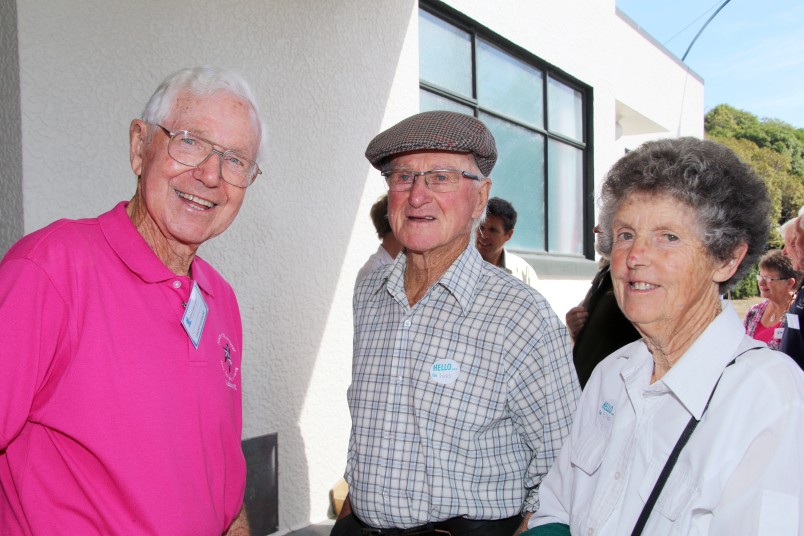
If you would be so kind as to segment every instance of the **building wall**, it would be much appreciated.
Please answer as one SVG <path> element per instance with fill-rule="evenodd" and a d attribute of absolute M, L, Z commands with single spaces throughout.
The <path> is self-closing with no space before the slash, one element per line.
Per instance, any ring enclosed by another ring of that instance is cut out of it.
<path fill-rule="evenodd" d="M 4 163 L 0 167 L 0 191 L 4 192 L 0 198 L 0 255 L 23 235 L 22 158 L 20 108 L 20 83 L 18 53 L 16 2 L 3 0 L 0 4 L 0 67 L 0 126 L 0 161 Z"/>
<path fill-rule="evenodd" d="M 4 83 L 18 70 L 22 182 L 16 195 L 6 167 L 1 177 L 23 209 L 3 224 L 0 246 L 16 225 L 28 233 L 58 218 L 93 217 L 133 194 L 136 180 L 127 161 L 128 126 L 160 81 L 178 68 L 199 64 L 226 66 L 242 72 L 253 85 L 269 128 L 267 159 L 260 163 L 265 172 L 249 190 L 241 213 L 228 231 L 201 248 L 200 254 L 218 268 L 237 290 L 244 322 L 244 439 L 278 431 L 281 533 L 327 516 L 329 490 L 343 473 L 350 424 L 346 399 L 351 359 L 351 294 L 355 273 L 378 244 L 367 211 L 384 189 L 379 176 L 362 156 L 367 142 L 378 132 L 418 110 L 418 16 L 416 0 L 240 0 L 224 7 L 210 0 L 188 2 L 80 0 L 16 3 L 19 65 L 0 63 Z M 512 0 L 490 3 L 456 0 L 448 3 L 594 88 L 595 179 L 637 138 L 631 135 L 615 136 L 617 101 L 666 129 L 640 136 L 702 134 L 703 85 L 615 14 L 614 1 L 535 2 Z M 560 316 L 583 296 L 588 280 L 544 281 L 544 292 Z M 0 4 L 5 56 L 8 3 Z M 4 195 L 0 215 L 5 219 L 9 205 Z M 4 98 L 0 114 L 14 113 Z"/>

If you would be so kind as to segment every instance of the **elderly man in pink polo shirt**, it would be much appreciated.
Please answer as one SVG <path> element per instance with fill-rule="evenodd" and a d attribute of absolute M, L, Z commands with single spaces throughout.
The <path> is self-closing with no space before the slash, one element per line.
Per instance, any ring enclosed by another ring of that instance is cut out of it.
<path fill-rule="evenodd" d="M 203 67 L 178 71 L 161 84 L 129 131 L 131 166 L 138 179 L 135 196 L 96 218 L 58 221 L 19 240 L 0 263 L 0 323 L 7 337 L 0 353 L 0 471 L 0 535 L 39 534 L 184 534 L 201 535 L 248 534 L 248 525 L 243 507 L 246 468 L 240 445 L 242 421 L 241 388 L 242 326 L 233 288 L 210 266 L 195 254 L 202 243 L 224 231 L 237 216 L 247 188 L 257 176 L 263 126 L 250 88 L 237 74 L 215 68 Z"/>

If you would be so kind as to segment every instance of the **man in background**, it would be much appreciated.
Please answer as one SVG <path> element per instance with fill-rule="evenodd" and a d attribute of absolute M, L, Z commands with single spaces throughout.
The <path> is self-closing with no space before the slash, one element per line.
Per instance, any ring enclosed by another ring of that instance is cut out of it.
<path fill-rule="evenodd" d="M 390 226 L 387 215 L 388 201 L 388 195 L 384 194 L 371 208 L 370 212 L 370 216 L 378 236 L 381 241 L 376 252 L 372 254 L 363 266 L 359 271 L 356 277 L 356 284 L 373 271 L 381 266 L 392 263 L 403 247 L 396 238 Z"/>
<path fill-rule="evenodd" d="M 804 285 L 796 293 L 787 315 L 787 323 L 782 338 L 780 350 L 792 357 L 804 370 L 804 335 L 802 331 L 804 320 Z M 790 232 L 785 226 L 791 223 L 787 222 L 780 228 L 785 244 L 784 253 L 791 257 L 795 269 L 801 271 L 804 266 L 804 219 L 801 215 L 804 211 L 804 206 L 799 210 L 799 216 L 793 220 L 790 226 L 795 231 L 791 234 L 795 239 L 789 242 Z"/>
<path fill-rule="evenodd" d="M 503 247 L 512 238 L 517 219 L 517 213 L 511 203 L 498 197 L 489 199 L 485 221 L 481 222 L 477 230 L 476 239 L 477 248 L 484 260 L 507 271 L 520 280 L 534 288 L 538 288 L 538 276 L 529 263 L 522 258 L 508 251 Z"/>

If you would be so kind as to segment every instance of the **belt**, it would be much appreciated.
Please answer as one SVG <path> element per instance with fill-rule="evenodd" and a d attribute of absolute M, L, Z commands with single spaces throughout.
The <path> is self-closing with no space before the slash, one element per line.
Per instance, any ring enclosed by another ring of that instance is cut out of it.
<path fill-rule="evenodd" d="M 490 528 L 497 524 L 511 523 L 515 517 L 517 520 L 522 519 L 517 515 L 510 518 L 498 520 L 475 520 L 462 517 L 455 517 L 447 520 L 405 529 L 395 528 L 376 528 L 368 526 L 356 516 L 354 516 L 362 527 L 362 534 L 366 536 L 422 536 L 427 535 L 460 536 L 466 533 L 480 528 L 486 526 Z"/>

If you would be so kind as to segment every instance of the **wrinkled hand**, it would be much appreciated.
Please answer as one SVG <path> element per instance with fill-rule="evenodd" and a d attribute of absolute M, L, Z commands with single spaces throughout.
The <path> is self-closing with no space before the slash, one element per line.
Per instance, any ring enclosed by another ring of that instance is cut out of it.
<path fill-rule="evenodd" d="M 584 307 L 579 305 L 570 309 L 566 314 L 566 323 L 573 341 L 574 342 L 577 336 L 583 328 L 589 316 L 588 312 Z"/>

